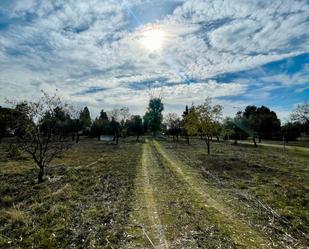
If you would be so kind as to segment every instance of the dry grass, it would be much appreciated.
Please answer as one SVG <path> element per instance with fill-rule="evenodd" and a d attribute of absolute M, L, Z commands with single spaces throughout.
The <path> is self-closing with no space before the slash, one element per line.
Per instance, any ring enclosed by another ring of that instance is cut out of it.
<path fill-rule="evenodd" d="M 36 180 L 37 170 L 31 161 L 26 158 L 22 160 L 6 160 L 2 158 L 0 162 L 0 248 L 87 248 L 118 248 L 126 241 L 125 230 L 128 214 L 131 209 L 131 197 L 134 190 L 134 182 L 137 166 L 140 162 L 141 144 L 129 140 L 116 146 L 97 141 L 93 139 L 82 139 L 80 143 L 75 146 L 63 156 L 56 159 L 48 169 L 48 179 L 43 184 L 37 185 Z M 94 160 L 98 163 L 91 164 Z"/>
<path fill-rule="evenodd" d="M 213 142 L 211 149 L 211 155 L 207 155 L 205 144 L 201 141 L 194 139 L 189 146 L 182 142 L 178 143 L 172 143 L 166 140 L 161 141 L 169 153 L 199 172 L 204 178 L 208 182 L 218 189 L 219 193 L 225 193 L 226 197 L 226 201 L 232 208 L 237 210 L 253 225 L 269 234 L 269 237 L 283 246 L 290 246 L 294 248 L 305 248 L 308 243 L 309 223 L 309 198 L 308 194 L 309 164 L 309 154 L 305 151 L 285 150 L 269 147 L 260 147 L 256 149 L 251 145 L 241 145 L 235 146 L 230 144 Z"/>

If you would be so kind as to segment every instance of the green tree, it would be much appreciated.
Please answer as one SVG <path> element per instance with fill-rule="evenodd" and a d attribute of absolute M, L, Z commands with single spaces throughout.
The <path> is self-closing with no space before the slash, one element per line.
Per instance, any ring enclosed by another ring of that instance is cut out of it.
<path fill-rule="evenodd" d="M 90 113 L 88 107 L 84 107 L 84 109 L 80 112 L 79 119 L 81 127 L 81 128 L 83 132 L 84 133 L 88 131 L 89 131 L 89 130 L 91 126 L 91 120 Z"/>
<path fill-rule="evenodd" d="M 131 133 L 136 136 L 136 141 L 138 141 L 140 136 L 143 134 L 143 123 L 142 118 L 138 115 L 133 115 L 129 121 L 128 124 L 130 134 Z"/>
<path fill-rule="evenodd" d="M 3 136 L 4 137 L 10 135 L 10 136 L 13 135 L 14 129 L 14 125 L 13 125 L 16 119 L 17 121 L 18 117 L 18 113 L 19 114 L 15 109 L 9 108 L 4 108 L 0 106 L 0 144 Z"/>
<path fill-rule="evenodd" d="M 108 118 L 107 113 L 103 110 L 101 110 L 99 117 L 95 119 L 91 126 L 90 131 L 90 133 L 94 136 L 96 136 L 100 141 L 100 136 L 103 135 L 111 135 L 112 133 L 111 123 Z"/>
<path fill-rule="evenodd" d="M 212 106 L 211 103 L 211 99 L 207 98 L 203 104 L 199 105 L 196 109 L 198 117 L 197 128 L 200 131 L 207 146 L 207 153 L 210 154 L 210 143 L 212 136 L 215 136 L 218 129 L 219 121 L 221 120 L 222 116 L 222 111 L 223 107 L 220 105 L 216 105 Z"/>
<path fill-rule="evenodd" d="M 108 116 L 106 112 L 102 109 L 100 113 L 99 119 L 102 120 L 108 120 Z"/>
<path fill-rule="evenodd" d="M 280 121 L 277 117 L 276 113 L 272 111 L 268 108 L 264 106 L 259 107 L 253 106 L 247 106 L 242 114 L 242 122 L 244 127 L 247 131 L 246 132 L 252 137 L 255 147 L 257 147 L 256 140 L 258 136 L 260 143 L 262 138 L 271 139 L 276 133 L 280 132 Z"/>
<path fill-rule="evenodd" d="M 187 129 L 184 127 L 186 126 L 185 123 L 186 117 L 189 113 L 189 109 L 187 105 L 186 104 L 185 110 L 182 115 L 181 127 L 183 135 L 185 136 L 187 143 L 187 144 L 191 143 L 189 141 L 189 135 Z"/>
<path fill-rule="evenodd" d="M 145 114 L 144 118 L 144 122 L 147 122 L 147 129 L 151 131 L 153 134 L 155 136 L 157 132 L 161 130 L 161 126 L 163 119 L 162 111 L 164 110 L 164 106 L 160 98 L 153 98 L 151 99 L 150 99 L 146 114 Z"/>
<path fill-rule="evenodd" d="M 187 140 L 188 145 L 189 143 L 189 137 L 192 136 L 196 135 L 198 133 L 199 125 L 199 119 L 198 114 L 194 105 L 193 105 L 189 108 L 186 107 L 186 115 L 183 115 L 182 125 L 185 131 L 185 133 Z"/>
<path fill-rule="evenodd" d="M 287 144 L 289 141 L 294 141 L 299 137 L 300 137 L 302 129 L 302 125 L 300 123 L 296 122 L 289 122 L 285 124 L 284 124 L 281 129 L 282 135 L 284 139 L 284 140 Z"/>
<path fill-rule="evenodd" d="M 211 99 L 207 98 L 203 104 L 196 106 L 192 105 L 188 112 L 184 117 L 183 122 L 184 127 L 187 131 L 190 136 L 197 135 L 195 134 L 200 134 L 202 139 L 204 140 L 207 146 L 207 153 L 210 154 L 210 143 L 212 136 L 215 136 L 220 128 L 217 126 L 221 126 L 220 123 L 222 116 L 222 111 L 223 107 L 221 105 L 217 105 L 211 106 Z"/>

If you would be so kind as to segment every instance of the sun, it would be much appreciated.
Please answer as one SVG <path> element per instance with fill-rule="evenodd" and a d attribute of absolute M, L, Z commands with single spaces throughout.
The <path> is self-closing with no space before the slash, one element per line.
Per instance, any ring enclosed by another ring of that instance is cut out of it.
<path fill-rule="evenodd" d="M 143 29 L 141 32 L 140 38 L 139 41 L 142 46 L 142 47 L 151 52 L 157 51 L 161 49 L 162 49 L 163 46 L 166 38 L 166 34 L 162 29 L 155 27 L 148 27 L 150 28 Z"/>

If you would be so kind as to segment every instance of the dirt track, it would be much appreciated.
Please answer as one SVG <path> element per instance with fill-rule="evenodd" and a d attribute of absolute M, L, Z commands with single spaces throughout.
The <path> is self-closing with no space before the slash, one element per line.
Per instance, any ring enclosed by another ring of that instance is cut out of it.
<path fill-rule="evenodd" d="M 200 177 L 198 173 L 182 162 L 178 160 L 176 156 L 168 153 L 158 141 L 147 140 L 143 147 L 143 153 L 139 176 L 137 178 L 137 183 L 138 199 L 136 203 L 136 211 L 134 217 L 135 226 L 140 228 L 133 231 L 137 244 L 136 248 L 228 248 L 277 248 L 272 241 L 268 239 L 268 236 L 257 230 L 248 223 L 244 217 L 232 210 L 230 206 L 225 203 L 226 199 L 218 191 L 210 186 Z"/>

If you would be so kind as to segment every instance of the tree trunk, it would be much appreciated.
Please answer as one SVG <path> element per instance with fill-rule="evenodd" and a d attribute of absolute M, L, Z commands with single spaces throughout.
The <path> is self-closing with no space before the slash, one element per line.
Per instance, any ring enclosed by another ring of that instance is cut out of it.
<path fill-rule="evenodd" d="M 173 140 L 175 143 L 175 135 L 173 135 Z"/>
<path fill-rule="evenodd" d="M 217 141 L 220 142 L 220 139 L 218 135 L 217 137 Z"/>
<path fill-rule="evenodd" d="M 257 145 L 255 137 L 253 137 L 254 146 L 257 148 Z"/>
<path fill-rule="evenodd" d="M 208 137 L 207 136 L 205 140 L 207 147 L 207 153 L 210 154 L 210 138 Z"/>
<path fill-rule="evenodd" d="M 188 145 L 190 144 L 189 139 L 189 135 L 186 135 L 186 141 Z"/>
<path fill-rule="evenodd" d="M 72 136 L 72 141 L 76 140 L 75 139 L 75 133 L 73 133 Z"/>
<path fill-rule="evenodd" d="M 136 140 L 138 143 L 139 139 L 139 135 L 138 134 Z"/>
<path fill-rule="evenodd" d="M 118 142 L 119 138 L 117 134 L 116 139 L 116 143 L 118 146 Z"/>
<path fill-rule="evenodd" d="M 44 166 L 40 165 L 42 166 L 38 166 L 40 167 L 38 177 L 38 183 L 43 183 L 44 181 Z"/>
<path fill-rule="evenodd" d="M 76 137 L 76 143 L 80 142 L 79 141 L 79 136 L 81 135 L 77 134 Z"/>
<path fill-rule="evenodd" d="M 237 136 L 235 134 L 234 144 L 237 145 Z"/>

